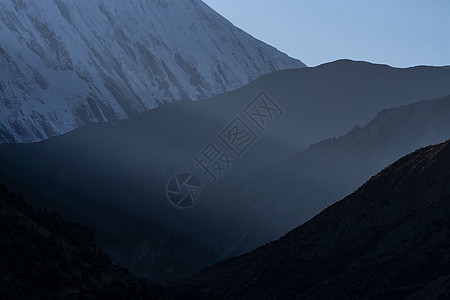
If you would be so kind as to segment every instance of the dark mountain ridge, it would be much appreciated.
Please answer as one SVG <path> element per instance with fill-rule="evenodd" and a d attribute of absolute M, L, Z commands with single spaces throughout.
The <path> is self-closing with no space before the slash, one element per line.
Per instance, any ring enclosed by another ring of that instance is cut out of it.
<path fill-rule="evenodd" d="M 67 222 L 57 214 L 44 211 L 36 211 L 19 195 L 9 192 L 5 183 L 0 182 L 0 298 L 5 299 L 46 299 L 53 298 L 76 299 L 121 299 L 130 297 L 134 299 L 162 299 L 146 284 L 134 278 L 127 270 L 122 267 L 112 264 L 110 259 L 96 244 L 94 230 L 75 223 Z"/>
<path fill-rule="evenodd" d="M 178 286 L 227 296 L 231 299 L 448 299 L 450 292 L 450 140 L 443 143 L 420 149 L 402 158 L 374 176 L 355 192 L 329 207 L 311 220 L 280 238 L 250 253 L 218 263 L 186 280 L 180 282 Z"/>
<path fill-rule="evenodd" d="M 415 102 L 422 99 L 430 99 L 449 94 L 450 70 L 444 68 L 424 67 L 401 69 L 361 62 L 337 61 L 313 68 L 282 71 L 265 76 L 238 90 L 212 98 L 207 101 L 171 103 L 142 114 L 130 120 L 106 123 L 77 129 L 67 134 L 44 142 L 27 145 L 20 144 L 0 146 L 1 159 L 5 168 L 21 174 L 25 180 L 55 197 L 68 196 L 60 192 L 70 188 L 75 199 L 92 194 L 98 199 L 119 198 L 129 195 L 137 199 L 148 198 L 148 194 L 143 191 L 137 175 L 148 176 L 146 182 L 150 182 L 155 190 L 161 191 L 161 187 L 176 172 L 184 170 L 200 173 L 192 158 L 232 120 L 261 90 L 265 90 L 286 112 L 282 118 L 272 123 L 265 134 L 257 133 L 262 136 L 228 172 L 236 174 L 249 174 L 274 162 L 283 160 L 312 144 L 327 138 L 344 134 L 358 124 L 363 125 L 382 109 Z M 90 174 L 89 178 L 59 174 L 61 169 L 79 173 Z M 129 183 L 111 187 L 110 183 L 119 180 L 125 173 Z M 55 178 L 42 175 L 49 167 L 54 168 Z M 57 181 L 61 189 L 46 188 Z M 135 203 L 139 210 L 144 203 Z M 127 202 L 127 207 L 134 207 L 133 203 Z M 97 179 L 94 187 L 92 177 Z M 210 183 L 209 178 L 205 178 L 205 183 Z"/>
<path fill-rule="evenodd" d="M 0 145 L 0 164 L 5 173 L 35 187 L 49 198 L 60 199 L 90 220 L 96 220 L 92 225 L 100 232 L 108 232 L 121 237 L 115 245 L 101 244 L 114 261 L 126 266 L 135 274 L 162 281 L 188 275 L 215 261 L 249 251 L 269 240 L 275 239 L 304 222 L 326 207 L 352 191 L 387 164 L 413 149 L 448 138 L 447 100 L 419 103 L 414 110 L 403 109 L 405 122 L 396 123 L 397 113 L 385 114 L 390 131 L 378 131 L 373 138 L 368 130 L 355 131 L 345 139 L 305 152 L 305 159 L 283 163 L 267 172 L 263 171 L 248 179 L 234 176 L 246 174 L 269 165 L 274 161 L 281 161 L 316 139 L 342 134 L 360 121 L 368 120 L 382 108 L 433 96 L 449 90 L 450 71 L 442 68 L 422 67 L 403 69 L 352 61 L 338 61 L 318 67 L 279 72 L 264 77 L 241 89 L 205 101 L 171 103 L 142 114 L 130 120 L 88 126 L 40 143 L 28 144 Z M 271 123 L 266 132 L 230 170 L 230 176 L 214 185 L 208 185 L 205 196 L 197 206 L 190 210 L 177 210 L 168 202 L 164 191 L 168 179 L 178 171 L 185 170 L 200 173 L 192 158 L 234 118 L 262 88 L 282 107 L 286 114 Z M 330 176 L 326 165 L 337 161 L 341 163 Z M 381 161 L 371 147 L 387 157 Z M 348 165 L 358 169 L 337 173 Z M 351 146 L 365 140 L 365 136 L 372 138 L 361 144 L 361 148 Z M 428 103 L 435 103 L 434 109 L 428 110 Z M 350 156 L 345 149 L 357 149 Z M 385 140 L 385 146 L 373 147 Z M 411 140 L 404 139 L 405 131 Z M 308 172 L 313 172 L 315 182 Z M 322 167 L 314 169 L 314 163 Z"/>
<path fill-rule="evenodd" d="M 202 205 L 206 206 L 216 232 L 229 238 L 223 257 L 250 251 L 260 245 L 283 235 L 293 228 L 305 222 L 327 207 L 355 190 L 372 176 L 404 155 L 420 147 L 445 141 L 450 137 L 450 95 L 441 98 L 384 110 L 364 127 L 357 127 L 342 137 L 329 139 L 313 145 L 285 161 L 277 163 L 262 170 L 248 178 L 228 178 L 222 182 L 208 187 L 208 192 Z M 233 224 L 237 232 L 245 233 L 237 237 L 228 235 L 230 230 L 219 224 Z"/>

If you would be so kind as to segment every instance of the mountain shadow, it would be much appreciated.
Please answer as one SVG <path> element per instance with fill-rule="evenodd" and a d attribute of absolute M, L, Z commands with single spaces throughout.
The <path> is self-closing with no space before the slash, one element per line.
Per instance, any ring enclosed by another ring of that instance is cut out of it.
<path fill-rule="evenodd" d="M 311 220 L 280 238 L 250 253 L 218 263 L 189 278 L 174 285 L 182 288 L 193 289 L 207 293 L 220 294 L 230 299 L 449 299 L 450 291 L 450 139 L 444 143 L 423 148 L 400 159 L 373 177 L 356 191 L 323 211 Z"/>

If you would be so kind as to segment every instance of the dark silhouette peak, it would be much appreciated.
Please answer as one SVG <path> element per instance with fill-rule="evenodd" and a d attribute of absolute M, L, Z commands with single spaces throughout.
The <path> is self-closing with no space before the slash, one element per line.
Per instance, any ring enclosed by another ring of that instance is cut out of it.
<path fill-rule="evenodd" d="M 374 176 L 355 192 L 331 206 L 303 225 L 293 230 L 280 239 L 270 243 L 248 254 L 219 263 L 179 284 L 205 292 L 219 293 L 234 299 L 406 299 L 448 299 L 450 288 L 450 240 L 448 234 L 450 227 L 450 139 L 444 143 L 423 148 L 402 158 Z"/>
<path fill-rule="evenodd" d="M 134 278 L 126 269 L 113 264 L 108 256 L 97 246 L 94 230 L 77 223 L 67 222 L 58 214 L 34 210 L 21 196 L 9 191 L 5 182 L 0 182 L 0 254 L 2 258 L 0 262 L 0 299 L 48 299 L 52 298 L 69 299 L 123 299 L 127 298 L 140 299 L 161 299 L 158 295 L 152 291 L 150 287 Z"/>

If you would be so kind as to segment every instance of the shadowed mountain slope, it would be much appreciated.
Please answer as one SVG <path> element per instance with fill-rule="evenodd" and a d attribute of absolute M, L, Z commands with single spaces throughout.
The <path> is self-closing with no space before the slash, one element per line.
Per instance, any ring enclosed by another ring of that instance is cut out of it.
<path fill-rule="evenodd" d="M 179 284 L 193 289 L 225 295 L 232 299 L 449 299 L 450 256 L 450 140 L 444 143 L 420 149 L 402 158 L 372 178 L 355 192 L 326 209 L 311 220 L 279 239 L 242 256 L 218 263 Z"/>
<path fill-rule="evenodd" d="M 231 218 L 231 224 L 244 226 L 237 232 L 246 232 L 240 239 L 230 240 L 229 247 L 225 253 L 236 254 L 250 251 L 256 246 L 278 238 L 293 228 L 305 222 L 325 208 L 352 192 L 375 174 L 404 155 L 427 145 L 442 142 L 450 138 L 450 95 L 441 98 L 384 110 L 364 127 L 356 127 L 344 136 L 325 140 L 308 148 L 285 161 L 277 163 L 260 171 L 246 179 L 232 178 L 208 188 L 207 199 L 220 207 L 221 216 L 228 216 L 213 222 L 220 224 Z"/>
<path fill-rule="evenodd" d="M 232 167 L 229 174 L 246 174 L 289 156 L 316 139 L 342 134 L 359 122 L 366 122 L 382 108 L 442 93 L 449 89 L 450 69 L 425 67 L 399 69 L 359 62 L 339 61 L 317 67 L 277 72 L 262 78 L 241 89 L 205 101 L 173 103 L 159 107 L 129 120 L 88 126 L 40 143 L 0 145 L 0 164 L 5 173 L 35 187 L 52 199 L 61 199 L 102 228 L 93 225 L 100 232 L 110 232 L 126 239 L 114 244 L 102 244 L 114 261 L 126 266 L 135 274 L 158 280 L 166 280 L 188 275 L 215 261 L 249 251 L 303 223 L 327 206 L 349 193 L 382 168 L 413 149 L 448 138 L 448 98 L 385 111 L 370 126 L 354 130 L 345 137 L 312 147 L 297 159 L 275 165 L 248 178 L 231 176 L 214 185 L 208 185 L 204 198 L 191 210 L 178 210 L 168 202 L 165 193 L 167 180 L 178 171 L 186 170 L 201 173 L 192 158 L 234 118 L 262 88 L 285 110 L 285 115 L 269 124 L 265 135 L 258 131 L 261 137 Z M 336 109 L 323 109 L 335 103 Z M 334 165 L 332 173 L 327 166 Z"/>
<path fill-rule="evenodd" d="M 95 232 L 91 229 L 75 223 L 69 223 L 55 213 L 50 214 L 43 211 L 36 211 L 24 201 L 22 197 L 8 191 L 5 184 L 1 182 L 0 187 L 0 295 L 1 299 L 46 299 L 53 298 L 76 299 L 118 299 L 122 298 L 145 299 L 162 299 L 150 287 L 134 278 L 126 269 L 112 264 L 110 259 L 97 245 L 95 239 Z"/>

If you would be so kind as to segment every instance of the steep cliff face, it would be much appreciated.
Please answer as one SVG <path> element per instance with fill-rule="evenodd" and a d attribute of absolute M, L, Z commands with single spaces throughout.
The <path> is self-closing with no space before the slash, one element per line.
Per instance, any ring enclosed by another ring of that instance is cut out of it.
<path fill-rule="evenodd" d="M 36 141 L 60 134 L 87 123 L 126 118 L 155 107 L 165 102 L 187 99 L 195 100 L 235 89 L 262 75 L 281 69 L 305 67 L 300 61 L 293 59 L 242 31 L 216 13 L 200 0 L 184 1 L 159 0 L 143 1 L 86 1 L 47 0 L 37 2 L 29 0 L 7 0 L 0 2 L 0 142 L 25 142 Z"/>

